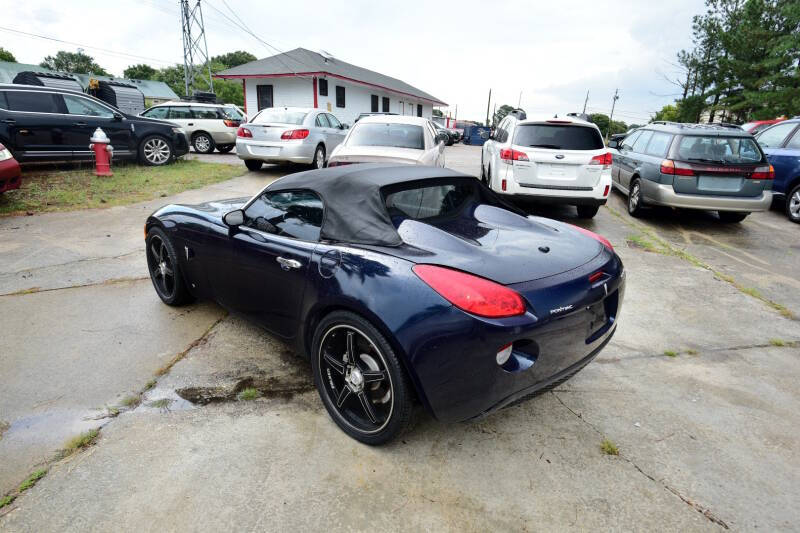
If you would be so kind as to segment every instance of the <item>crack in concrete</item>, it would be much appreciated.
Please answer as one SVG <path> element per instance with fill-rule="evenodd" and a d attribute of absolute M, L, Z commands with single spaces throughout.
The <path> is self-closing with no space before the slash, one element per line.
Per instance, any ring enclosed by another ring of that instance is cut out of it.
<path fill-rule="evenodd" d="M 781 340 L 782 344 L 765 343 L 741 345 L 737 345 L 726 347 L 710 348 L 699 350 L 691 354 L 686 350 L 679 350 L 676 355 L 691 355 L 694 357 L 699 356 L 705 353 L 708 354 L 729 351 L 738 351 L 759 348 L 790 348 L 800 346 L 800 339 L 796 340 Z M 594 361 L 599 364 L 607 364 L 616 363 L 629 360 L 655 358 L 661 358 L 665 357 L 664 351 L 656 353 L 636 353 L 629 356 L 607 358 L 603 357 L 599 357 Z"/>
<path fill-rule="evenodd" d="M 48 288 L 44 289 L 39 287 L 32 287 L 8 293 L 0 294 L 0 297 L 15 296 L 19 296 L 38 293 L 64 290 L 81 288 L 115 284 L 136 281 L 140 281 L 150 279 L 149 277 L 123 277 L 121 278 L 113 278 L 98 282 L 59 287 Z"/>
<path fill-rule="evenodd" d="M 136 250 L 122 254 L 113 256 L 92 257 L 74 260 L 63 263 L 42 266 L 22 269 L 15 271 L 7 272 L 3 272 L 2 275 L 10 275 L 33 272 L 45 269 L 66 266 L 87 262 L 106 260 L 110 260 L 121 259 L 136 254 L 142 253 L 142 250 Z"/>
<path fill-rule="evenodd" d="M 653 482 L 661 486 L 666 490 L 673 494 L 690 507 L 701 514 L 709 521 L 726 529 L 730 529 L 727 524 L 708 509 L 684 496 L 676 489 L 668 484 L 663 480 L 659 480 L 646 472 L 630 458 L 619 452 L 618 456 L 630 464 L 641 474 Z M 558 391 L 550 391 L 559 403 L 577 418 L 592 429 L 597 434 L 605 438 L 605 435 L 596 427 L 585 419 L 582 415 L 582 413 L 578 413 L 566 404 L 556 393 Z"/>

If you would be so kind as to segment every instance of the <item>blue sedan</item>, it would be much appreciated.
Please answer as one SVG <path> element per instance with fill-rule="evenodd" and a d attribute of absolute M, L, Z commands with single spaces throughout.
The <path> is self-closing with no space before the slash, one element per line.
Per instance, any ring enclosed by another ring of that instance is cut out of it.
<path fill-rule="evenodd" d="M 778 123 L 759 133 L 756 138 L 775 170 L 773 189 L 774 197 L 783 201 L 786 214 L 791 222 L 800 223 L 800 117 Z"/>
<path fill-rule="evenodd" d="M 624 293 L 624 268 L 609 242 L 599 235 L 568 224 L 529 216 L 507 203 L 473 177 L 442 168 L 359 164 L 293 174 L 275 181 L 253 197 L 193 205 L 168 205 L 148 217 L 145 228 L 147 261 L 156 294 L 168 305 L 179 305 L 197 298 L 211 299 L 247 317 L 288 342 L 311 362 L 314 381 L 323 403 L 336 424 L 351 437 L 368 444 L 382 444 L 398 436 L 409 424 L 416 401 L 441 421 L 460 421 L 483 416 L 565 381 L 591 361 L 609 341 L 615 331 Z"/>

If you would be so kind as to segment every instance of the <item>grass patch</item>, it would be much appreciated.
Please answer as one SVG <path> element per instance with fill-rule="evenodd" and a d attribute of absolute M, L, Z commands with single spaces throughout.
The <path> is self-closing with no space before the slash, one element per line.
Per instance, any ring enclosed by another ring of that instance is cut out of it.
<path fill-rule="evenodd" d="M 617 447 L 613 442 L 608 439 L 604 439 L 601 443 L 601 449 L 604 454 L 608 455 L 612 455 L 616 456 L 619 455 L 619 451 Z"/>
<path fill-rule="evenodd" d="M 0 195 L 0 215 L 32 213 L 125 205 L 170 195 L 189 189 L 194 189 L 242 175 L 246 172 L 242 167 L 235 165 L 202 162 L 193 160 L 179 160 L 174 163 L 163 167 L 146 167 L 130 163 L 113 166 L 114 177 L 98 178 L 91 167 L 72 167 L 66 170 L 29 167 L 24 170 L 21 188 Z"/>
<path fill-rule="evenodd" d="M 31 474 L 19 487 L 18 491 L 23 492 L 33 487 L 40 479 L 46 475 L 47 471 L 46 469 L 39 469 Z"/>
<path fill-rule="evenodd" d="M 16 499 L 16 495 L 8 495 L 0 499 L 0 509 L 10 504 Z"/>
<path fill-rule="evenodd" d="M 4 421 L 0 420 L 0 440 L 2 440 L 3 434 L 9 429 L 10 425 L 9 423 Z"/>
<path fill-rule="evenodd" d="M 92 429 L 74 437 L 66 442 L 64 446 L 64 450 L 68 456 L 78 450 L 86 447 L 93 443 L 99 433 L 99 429 Z"/>
<path fill-rule="evenodd" d="M 666 356 L 671 357 L 677 357 L 678 353 L 677 351 L 671 350 L 666 350 L 662 353 Z"/>
<path fill-rule="evenodd" d="M 120 405 L 125 408 L 132 409 L 138 406 L 141 402 L 141 398 L 139 396 L 131 395 L 127 396 L 120 401 Z"/>
<path fill-rule="evenodd" d="M 253 400 L 259 397 L 260 395 L 259 391 L 254 388 L 249 387 L 244 389 L 239 393 L 238 398 L 240 400 L 248 401 L 249 400 Z"/>
<path fill-rule="evenodd" d="M 783 340 L 775 338 L 769 340 L 770 345 L 778 347 L 782 347 L 786 346 L 786 344 Z"/>
<path fill-rule="evenodd" d="M 156 385 L 157 381 L 156 379 L 152 379 L 146 383 L 144 387 L 143 391 L 147 391 L 151 389 Z"/>
<path fill-rule="evenodd" d="M 693 349 L 689 349 L 685 352 L 689 355 L 698 355 L 698 351 Z"/>
<path fill-rule="evenodd" d="M 149 407 L 163 409 L 167 409 L 173 400 L 167 398 L 163 398 L 151 402 L 146 405 Z"/>
<path fill-rule="evenodd" d="M 651 241 L 642 235 L 638 234 L 628 235 L 627 240 L 628 244 L 633 247 L 642 249 L 649 252 L 658 253 L 664 253 L 662 249 L 657 246 Z"/>

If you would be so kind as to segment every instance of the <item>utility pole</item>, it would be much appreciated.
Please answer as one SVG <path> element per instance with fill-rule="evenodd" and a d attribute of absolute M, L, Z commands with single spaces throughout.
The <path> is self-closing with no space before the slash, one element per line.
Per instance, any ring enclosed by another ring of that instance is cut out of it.
<path fill-rule="evenodd" d="M 208 91 L 213 92 L 212 79 L 201 5 L 201 0 L 197 0 L 193 7 L 190 7 L 190 0 L 180 0 L 184 64 L 185 97 L 191 97 L 190 88 L 194 93 L 196 78 L 205 81 L 204 65 L 207 69 L 208 81 Z"/>
<path fill-rule="evenodd" d="M 489 124 L 489 113 L 491 102 L 491 94 L 492 90 L 490 87 L 489 91 L 489 95 L 487 103 L 486 121 L 486 125 L 488 128 Z"/>
<path fill-rule="evenodd" d="M 616 101 L 619 99 L 618 93 L 618 89 L 616 89 L 612 101 L 612 107 L 606 134 L 605 139 L 607 145 L 610 132 L 613 119 L 613 115 Z"/>
<path fill-rule="evenodd" d="M 588 102 L 589 92 L 587 89 L 587 92 L 583 108 L 582 114 L 584 114 L 585 116 L 587 104 Z"/>
<path fill-rule="evenodd" d="M 521 99 L 522 93 L 523 91 L 521 89 L 519 96 L 517 109 L 519 109 L 521 105 Z"/>

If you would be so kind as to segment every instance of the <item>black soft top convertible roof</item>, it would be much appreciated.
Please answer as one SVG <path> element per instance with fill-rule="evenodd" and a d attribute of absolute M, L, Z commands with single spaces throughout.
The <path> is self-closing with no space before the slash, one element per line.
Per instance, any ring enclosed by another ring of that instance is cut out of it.
<path fill-rule="evenodd" d="M 474 181 L 481 198 L 481 203 L 502 207 L 524 216 L 522 212 L 504 202 L 494 193 L 473 177 L 450 169 L 434 167 L 411 165 L 357 164 L 291 174 L 277 180 L 264 189 L 271 192 L 286 190 L 311 190 L 321 198 L 324 206 L 324 216 L 322 224 L 320 238 L 325 240 L 355 244 L 385 246 L 398 246 L 403 243 L 388 213 L 382 191 L 386 187 L 424 180 L 447 178 L 469 179 Z"/>

